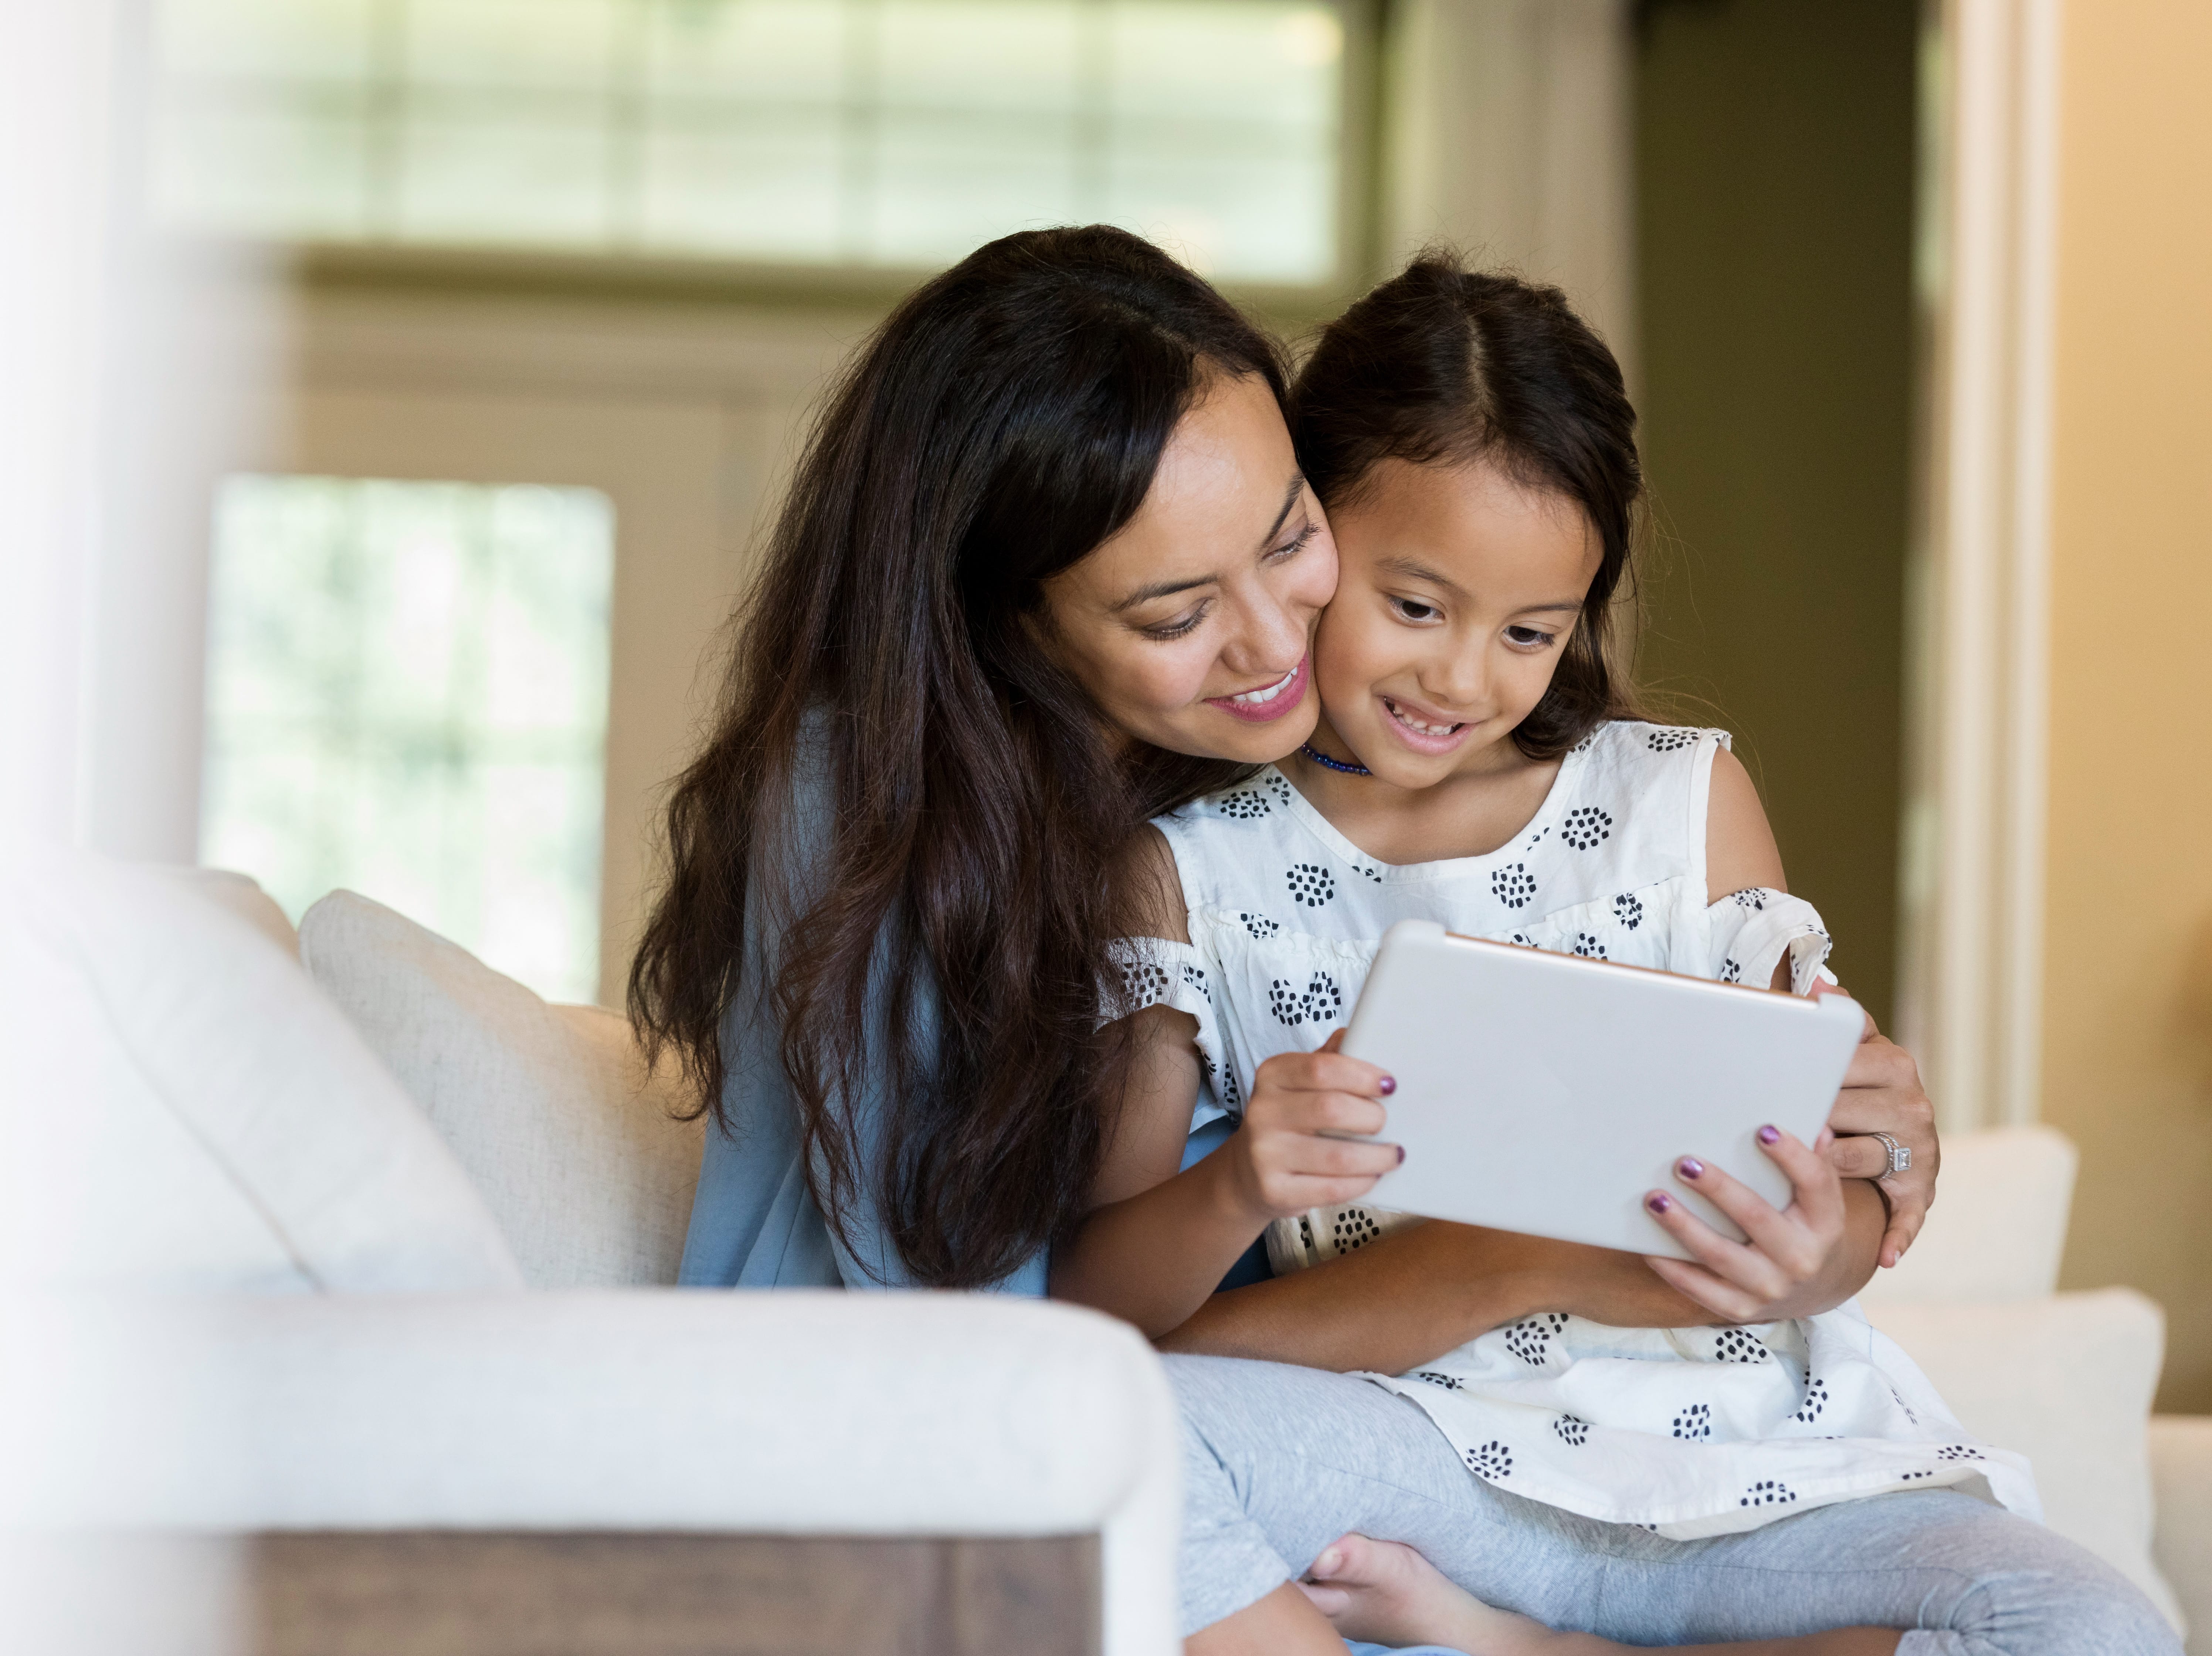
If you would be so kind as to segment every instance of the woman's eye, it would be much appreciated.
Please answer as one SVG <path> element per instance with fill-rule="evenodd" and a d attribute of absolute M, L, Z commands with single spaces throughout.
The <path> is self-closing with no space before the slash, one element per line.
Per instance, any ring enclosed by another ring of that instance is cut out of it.
<path fill-rule="evenodd" d="M 1548 647 L 1554 640 L 1556 635 L 1530 628 L 1516 626 L 1506 628 L 1506 636 L 1510 643 L 1524 648 Z"/>
<path fill-rule="evenodd" d="M 1309 522 L 1289 540 L 1273 549 L 1265 556 L 1269 562 L 1284 561 L 1295 555 L 1307 545 L 1318 531 L 1318 526 Z"/>
<path fill-rule="evenodd" d="M 1202 604 L 1176 620 L 1140 629 L 1145 636 L 1156 640 L 1165 641 L 1182 637 L 1194 630 L 1204 618 L 1211 607 L 1210 604 Z"/>
<path fill-rule="evenodd" d="M 1440 618 L 1442 611 L 1435 606 L 1420 601 L 1404 598 L 1393 598 L 1390 602 L 1401 618 L 1410 622 L 1425 623 Z"/>

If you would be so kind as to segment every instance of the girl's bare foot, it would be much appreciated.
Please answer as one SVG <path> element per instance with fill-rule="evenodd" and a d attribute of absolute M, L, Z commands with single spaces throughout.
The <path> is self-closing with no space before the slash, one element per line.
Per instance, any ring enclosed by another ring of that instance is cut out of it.
<path fill-rule="evenodd" d="M 1602 1641 L 1557 1634 L 1528 1617 L 1486 1605 L 1443 1575 L 1423 1555 L 1408 1546 L 1350 1533 L 1324 1549 L 1299 1586 L 1342 1635 L 1388 1645 L 1441 1644 L 1478 1656 L 1578 1656 L 1581 1652 L 1614 1648 Z"/>

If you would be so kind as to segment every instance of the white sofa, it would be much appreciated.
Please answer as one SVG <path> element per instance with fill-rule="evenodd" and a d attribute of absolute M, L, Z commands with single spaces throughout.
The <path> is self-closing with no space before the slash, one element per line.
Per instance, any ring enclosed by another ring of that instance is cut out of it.
<path fill-rule="evenodd" d="M 343 1647 L 263 1635 L 253 1538 L 406 1535 L 1091 1538 L 1085 1649 L 1157 1656 L 1176 1648 L 1172 1597 L 1180 1485 L 1173 1402 L 1151 1349 L 1127 1325 L 1073 1307 L 953 1295 L 701 1294 L 672 1289 L 700 1138 L 667 1119 L 668 1092 L 640 1071 L 621 1020 L 590 1009 L 551 1009 L 425 931 L 357 899 L 331 899 L 308 922 L 308 952 L 337 993 L 318 987 L 295 955 L 283 915 L 248 883 L 61 859 L 8 885 L 0 953 L 7 980 L 11 1104 L 0 1159 L 9 1290 L 0 1380 L 0 1616 L 44 1597 L 45 1622 L 0 1641 L 9 1650 L 125 1653 Z M 631 1629 L 592 1647 L 556 1641 L 539 1648 L 656 1649 Z M 731 1627 L 717 1648 L 761 1649 Z M 981 1590 L 946 1600 L 956 1623 Z"/>
<path fill-rule="evenodd" d="M 276 1535 L 1097 1538 L 1096 1646 L 1114 1653 L 1171 1650 L 1176 1486 L 1173 1406 L 1149 1350 L 1126 1327 L 1071 1308 L 951 1295 L 684 1294 L 671 1290 L 702 1130 L 671 1120 L 668 1081 L 645 1074 L 620 1019 L 594 1009 L 551 1007 L 390 910 L 337 893 L 291 927 L 250 881 L 65 859 L 12 885 L 1 923 L 18 1098 L 6 1148 L 14 1339 L 0 1350 L 0 1451 L 11 1455 L 17 1582 L 66 1598 L 52 1649 L 232 1648 L 128 1634 L 94 1640 L 121 1568 L 142 1605 L 157 1579 L 175 1587 L 163 1628 L 224 1625 L 252 1584 L 218 1561 L 189 1581 L 112 1544 L 121 1534 L 200 1541 L 202 1563 L 240 1538 Z M 2212 1634 L 2212 1420 L 2145 1421 L 2162 1338 L 2155 1308 L 2126 1290 L 2053 1294 L 2072 1174 L 2071 1147 L 2046 1130 L 1954 1140 L 1936 1216 L 1913 1257 L 1868 1295 L 1869 1313 L 1914 1354 L 1972 1429 L 2035 1458 L 2052 1526 L 2084 1541 Z M 78 1541 L 66 1568 L 41 1546 Z"/>

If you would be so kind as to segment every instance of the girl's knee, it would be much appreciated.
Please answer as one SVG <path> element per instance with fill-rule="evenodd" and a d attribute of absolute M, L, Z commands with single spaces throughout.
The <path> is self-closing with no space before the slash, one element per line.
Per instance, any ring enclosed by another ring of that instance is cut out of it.
<path fill-rule="evenodd" d="M 2016 1569 L 1996 1573 L 1977 1583 L 1958 1628 L 1973 1656 L 2182 1656 L 2180 1640 L 2163 1615 L 2138 1588 L 2085 1553 L 2073 1568 Z"/>

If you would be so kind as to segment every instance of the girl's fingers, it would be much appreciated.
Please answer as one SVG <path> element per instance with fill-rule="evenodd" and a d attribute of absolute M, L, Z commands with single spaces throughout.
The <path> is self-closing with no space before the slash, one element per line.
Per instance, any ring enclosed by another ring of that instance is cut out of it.
<path fill-rule="evenodd" d="M 1255 1076 L 1255 1088 L 1268 1087 L 1291 1091 L 1345 1091 L 1375 1097 L 1388 1096 L 1396 1084 L 1379 1066 L 1326 1049 L 1310 1053 L 1282 1054 L 1263 1062 Z"/>
<path fill-rule="evenodd" d="M 1743 1230 L 1753 1246 L 1792 1277 L 1808 1277 L 1818 1270 L 1825 1250 L 1823 1238 L 1841 1226 L 1842 1214 L 1841 1186 L 1823 1160 L 1791 1137 L 1768 1127 L 1761 1134 L 1773 1133 L 1775 1143 L 1760 1146 L 1791 1179 L 1796 1195 L 1790 1213 L 1778 1212 L 1764 1198 L 1721 1168 L 1686 1156 L 1675 1165 L 1677 1178 L 1710 1201 Z"/>
<path fill-rule="evenodd" d="M 1793 1188 L 1793 1208 L 1802 1220 L 1816 1228 L 1840 1228 L 1844 1212 L 1840 1182 L 1825 1156 L 1809 1149 L 1790 1134 L 1771 1126 L 1761 1127 L 1757 1136 L 1761 1150 L 1788 1175 Z M 1761 1201 L 1760 1205 L 1771 1212 L 1771 1207 Z"/>
<path fill-rule="evenodd" d="M 1324 1138 L 1303 1136 L 1291 1139 L 1285 1148 L 1289 1162 L 1285 1170 L 1294 1176 L 1376 1178 L 1399 1166 L 1403 1159 L 1399 1146 L 1362 1140 Z"/>
<path fill-rule="evenodd" d="M 1368 1137 L 1382 1131 L 1389 1120 L 1386 1108 L 1372 1097 L 1341 1091 L 1303 1091 L 1280 1095 L 1274 1107 L 1264 1113 L 1264 1123 L 1273 1129 L 1303 1136 L 1328 1135 Z"/>
<path fill-rule="evenodd" d="M 1670 1286 L 1726 1322 L 1738 1324 L 1765 1320 L 1761 1314 L 1765 1306 L 1752 1295 L 1701 1267 L 1667 1257 L 1645 1256 L 1645 1263 Z"/>
<path fill-rule="evenodd" d="M 1725 1238 L 1691 1211 L 1685 1204 L 1665 1192 L 1654 1191 L 1646 1198 L 1646 1210 L 1698 1261 L 1715 1275 L 1765 1302 L 1780 1298 L 1790 1286 L 1787 1277 L 1774 1259 L 1757 1248 Z"/>
<path fill-rule="evenodd" d="M 1328 1207 L 1358 1200 L 1367 1194 L 1376 1182 L 1375 1175 L 1355 1179 L 1324 1180 L 1307 1180 L 1300 1181 L 1295 1199 L 1289 1206 L 1292 1213 L 1302 1213 L 1314 1208 Z"/>
<path fill-rule="evenodd" d="M 1340 1050 L 1346 1031 L 1340 1028 L 1331 1034 L 1319 1051 L 1334 1054 Z"/>

